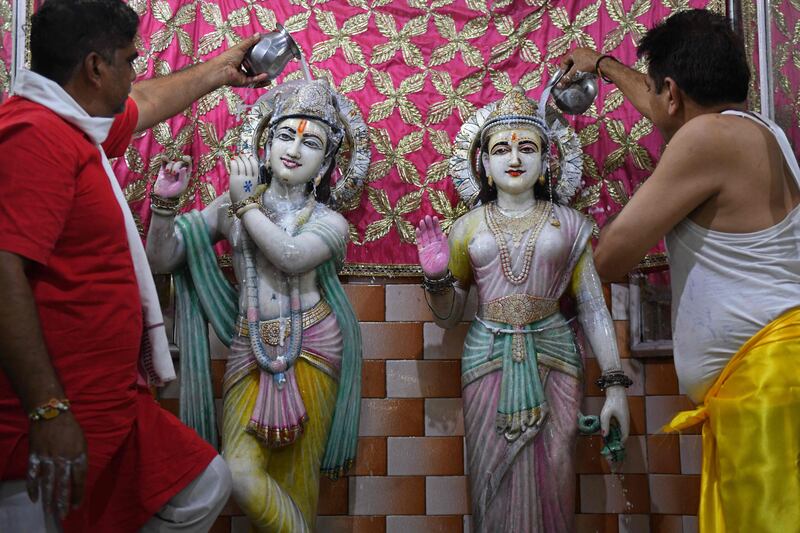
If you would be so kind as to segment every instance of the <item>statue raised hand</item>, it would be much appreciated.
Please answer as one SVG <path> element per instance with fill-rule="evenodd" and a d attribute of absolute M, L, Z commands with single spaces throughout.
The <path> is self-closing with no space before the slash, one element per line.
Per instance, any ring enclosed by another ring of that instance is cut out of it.
<path fill-rule="evenodd" d="M 426 277 L 434 279 L 442 278 L 446 274 L 450 256 L 449 246 L 446 237 L 442 231 L 437 217 L 426 216 L 421 220 L 416 232 L 416 240 L 420 264 Z"/>
<path fill-rule="evenodd" d="M 178 198 L 186 190 L 191 173 L 191 157 L 187 156 L 183 156 L 177 160 L 171 160 L 165 157 L 163 158 L 157 178 L 153 187 L 153 193 L 164 198 Z"/>

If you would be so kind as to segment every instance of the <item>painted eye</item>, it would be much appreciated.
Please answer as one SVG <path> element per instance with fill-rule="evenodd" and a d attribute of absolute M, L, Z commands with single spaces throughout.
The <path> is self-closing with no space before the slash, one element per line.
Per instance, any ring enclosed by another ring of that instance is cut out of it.
<path fill-rule="evenodd" d="M 278 139 L 282 141 L 289 141 L 293 140 L 293 136 L 291 135 L 287 132 L 282 132 L 277 135 Z"/>
<path fill-rule="evenodd" d="M 316 140 L 314 139 L 309 139 L 311 138 L 304 140 L 304 144 L 310 148 L 317 150 L 321 150 L 322 148 L 321 144 Z"/>

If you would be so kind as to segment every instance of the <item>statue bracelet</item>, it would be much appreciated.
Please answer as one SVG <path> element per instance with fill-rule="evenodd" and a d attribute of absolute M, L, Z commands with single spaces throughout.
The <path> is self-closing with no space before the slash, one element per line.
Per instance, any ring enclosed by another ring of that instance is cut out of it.
<path fill-rule="evenodd" d="M 602 373 L 599 379 L 595 382 L 602 391 L 611 386 L 621 385 L 626 388 L 630 387 L 634 382 L 621 370 L 616 370 L 606 371 Z"/>
<path fill-rule="evenodd" d="M 233 218 L 231 217 L 235 216 L 239 217 L 247 211 L 240 211 L 243 209 L 251 205 L 258 207 L 259 203 L 259 199 L 252 195 L 240 201 L 235 203 L 231 203 L 228 208 L 227 213 L 228 217 Z"/>
<path fill-rule="evenodd" d="M 246 203 L 238 208 L 235 213 L 236 217 L 241 219 L 246 212 L 260 207 L 259 201 L 250 201 L 252 202 Z"/>
<path fill-rule="evenodd" d="M 436 295 L 444 292 L 453 287 L 454 283 L 454 277 L 449 269 L 442 278 L 436 279 L 432 279 L 425 276 L 423 278 L 423 286 L 426 291 Z"/>
<path fill-rule="evenodd" d="M 174 216 L 177 212 L 180 199 L 179 197 L 171 198 L 166 198 L 151 192 L 150 195 L 150 205 L 151 211 L 163 216 Z"/>

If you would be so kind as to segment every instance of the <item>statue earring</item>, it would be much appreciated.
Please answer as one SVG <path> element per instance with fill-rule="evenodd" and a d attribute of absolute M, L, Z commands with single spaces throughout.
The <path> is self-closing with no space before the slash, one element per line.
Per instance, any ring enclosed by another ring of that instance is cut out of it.
<path fill-rule="evenodd" d="M 543 172 L 539 177 L 538 180 L 539 185 L 544 185 L 545 183 L 545 177 Z"/>
<path fill-rule="evenodd" d="M 559 220 L 555 210 L 555 206 L 553 186 L 553 180 L 548 178 L 548 190 L 550 198 L 551 221 L 550 222 L 551 225 L 556 228 L 560 228 L 561 224 Z M 549 174 L 549 169 L 545 172 Z M 544 173 L 541 177 L 544 178 Z"/>
<path fill-rule="evenodd" d="M 487 177 L 487 181 L 489 186 L 492 187 L 494 184 L 493 176 L 490 174 L 488 174 Z"/>
<path fill-rule="evenodd" d="M 314 180 L 312 184 L 312 189 L 314 198 L 316 199 L 317 195 L 317 188 L 320 183 L 321 183 L 322 176 L 320 173 Z"/>

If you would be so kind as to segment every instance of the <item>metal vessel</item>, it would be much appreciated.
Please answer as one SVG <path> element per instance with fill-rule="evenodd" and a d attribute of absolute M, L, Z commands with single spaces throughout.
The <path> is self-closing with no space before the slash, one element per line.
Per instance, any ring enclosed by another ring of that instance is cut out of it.
<path fill-rule="evenodd" d="M 243 64 L 249 75 L 254 75 L 266 73 L 271 81 L 275 79 L 283 70 L 292 58 L 301 59 L 301 51 L 289 33 L 278 23 L 275 30 L 263 36 L 257 44 L 252 47 L 245 57 Z"/>
<path fill-rule="evenodd" d="M 552 79 L 549 85 L 552 86 L 551 92 L 553 100 L 558 108 L 565 113 L 573 115 L 581 114 L 588 110 L 598 93 L 598 89 L 597 76 L 591 73 L 585 72 L 577 72 L 566 85 L 560 85 L 559 83 L 565 72 L 560 70 Z"/>

